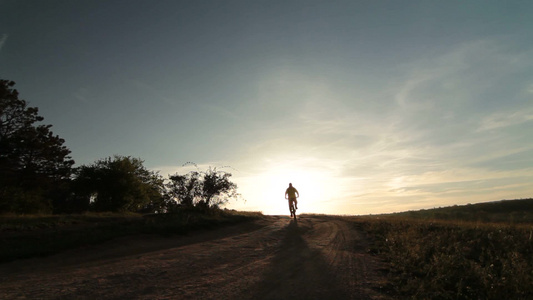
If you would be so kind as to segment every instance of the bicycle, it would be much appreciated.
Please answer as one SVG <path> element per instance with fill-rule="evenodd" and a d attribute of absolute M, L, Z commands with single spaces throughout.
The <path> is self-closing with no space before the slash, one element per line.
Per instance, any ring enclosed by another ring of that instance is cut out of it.
<path fill-rule="evenodd" d="M 295 201 L 291 199 L 289 199 L 289 208 L 291 216 L 290 217 L 295 219 L 296 221 L 296 214 Z"/>

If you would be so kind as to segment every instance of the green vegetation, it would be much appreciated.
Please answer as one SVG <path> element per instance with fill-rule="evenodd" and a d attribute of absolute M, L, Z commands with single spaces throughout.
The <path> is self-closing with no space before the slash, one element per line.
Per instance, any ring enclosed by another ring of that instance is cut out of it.
<path fill-rule="evenodd" d="M 373 237 L 375 242 L 371 251 L 384 257 L 391 267 L 389 273 L 392 292 L 402 299 L 531 299 L 533 293 L 533 223 L 527 223 L 522 220 L 531 218 L 532 210 L 522 211 L 520 222 L 516 222 L 513 212 L 518 208 L 530 207 L 532 200 L 526 199 L 438 209 L 389 215 L 363 217 L 355 219 L 355 226 L 362 227 Z M 476 207 L 484 212 L 483 219 L 476 218 L 480 213 L 471 207 Z M 439 216 L 441 219 L 428 219 L 430 215 Z M 506 210 L 511 215 L 502 219 Z M 482 220 L 496 220 L 500 223 L 490 222 Z M 475 221 L 465 223 L 465 218 Z M 456 221 L 453 216 L 458 216 Z"/>
<path fill-rule="evenodd" d="M 89 213 L 78 215 L 36 215 L 24 216 L 8 215 L 0 216 L 0 263 L 17 259 L 48 255 L 65 250 L 104 242 L 119 237 L 138 234 L 159 234 L 164 235 L 183 234 L 193 230 L 214 228 L 248 221 L 260 218 L 262 213 L 242 212 L 214 209 L 206 211 L 195 208 L 184 208 L 174 213 L 143 215 L 132 213 Z"/>

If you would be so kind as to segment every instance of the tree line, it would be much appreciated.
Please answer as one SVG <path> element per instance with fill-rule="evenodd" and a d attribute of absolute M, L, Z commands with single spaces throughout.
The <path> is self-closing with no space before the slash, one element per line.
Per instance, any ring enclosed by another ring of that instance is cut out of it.
<path fill-rule="evenodd" d="M 186 174 L 174 174 L 165 178 L 157 172 L 149 170 L 143 165 L 144 161 L 139 158 L 128 156 L 116 155 L 98 160 L 91 164 L 74 167 L 75 162 L 70 155 L 71 151 L 64 145 L 65 140 L 54 134 L 51 130 L 52 125 L 40 124 L 44 119 L 38 113 L 38 107 L 30 107 L 26 101 L 19 98 L 19 92 L 14 88 L 15 82 L 0 79 L 0 213 L 79 213 L 87 211 L 136 212 L 153 213 L 172 212 L 184 207 L 193 207 L 204 209 L 217 207 L 238 196 L 237 185 L 229 179 L 233 174 L 210 167 L 204 171 L 197 169 Z"/>

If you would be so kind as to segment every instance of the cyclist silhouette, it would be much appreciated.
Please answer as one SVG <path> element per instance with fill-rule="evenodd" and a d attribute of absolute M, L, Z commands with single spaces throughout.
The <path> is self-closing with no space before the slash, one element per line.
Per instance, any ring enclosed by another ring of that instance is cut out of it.
<path fill-rule="evenodd" d="M 291 217 L 294 216 L 295 218 L 295 212 L 293 212 L 292 205 L 294 205 L 294 208 L 297 209 L 297 198 L 299 197 L 299 193 L 296 188 L 293 187 L 291 182 L 290 184 L 289 182 L 289 186 L 286 190 L 285 195 L 285 199 L 288 199 L 290 212 L 291 212 Z"/>

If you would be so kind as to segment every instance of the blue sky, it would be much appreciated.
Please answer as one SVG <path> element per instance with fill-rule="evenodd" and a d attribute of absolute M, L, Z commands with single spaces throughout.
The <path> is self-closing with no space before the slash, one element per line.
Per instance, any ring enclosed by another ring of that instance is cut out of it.
<path fill-rule="evenodd" d="M 116 154 L 144 158 L 146 166 L 165 174 L 188 171 L 180 166 L 191 160 L 201 166 L 229 166 L 245 200 L 229 204 L 231 208 L 262 211 L 266 213 L 287 213 L 283 193 L 290 181 L 301 191 L 301 212 L 356 214 L 389 212 L 533 196 L 533 3 L 524 1 L 95 1 L 0 1 L 0 78 L 14 80 L 22 98 L 38 108 L 55 133 L 64 138 L 78 165 Z"/>

